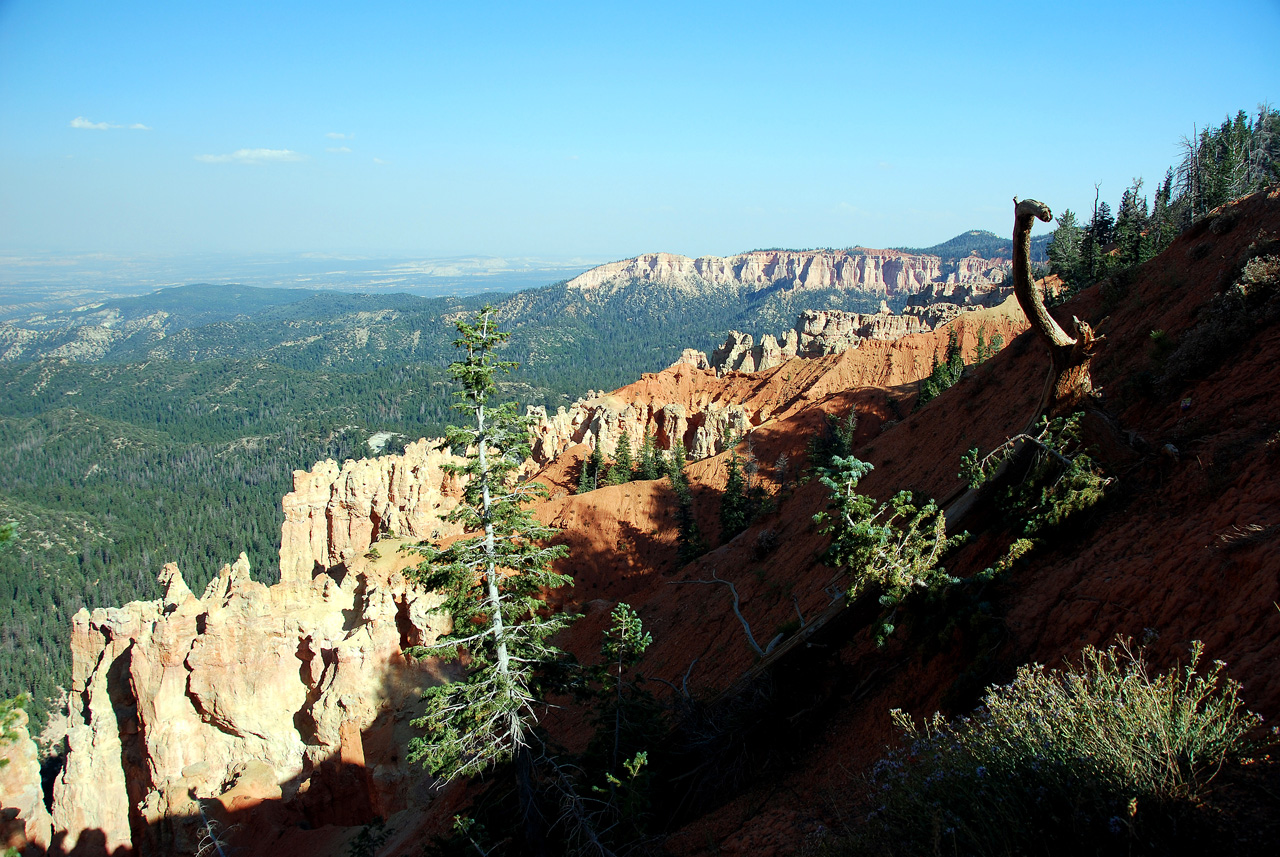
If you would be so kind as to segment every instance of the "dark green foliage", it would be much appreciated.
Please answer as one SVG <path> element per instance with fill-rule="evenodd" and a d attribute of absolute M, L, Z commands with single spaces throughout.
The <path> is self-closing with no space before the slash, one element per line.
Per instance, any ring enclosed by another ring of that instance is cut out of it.
<path fill-rule="evenodd" d="M 540 525 L 524 505 L 547 490 L 537 482 L 517 483 L 514 473 L 528 455 L 528 419 L 516 416 L 514 403 L 492 404 L 498 392 L 495 375 L 515 368 L 511 362 L 496 360 L 495 350 L 508 336 L 496 328 L 493 309 L 485 306 L 473 320 L 456 322 L 461 337 L 454 344 L 466 351 L 466 359 L 451 364 L 450 373 L 463 386 L 456 408 L 472 416 L 473 425 L 449 428 L 445 441 L 456 450 L 468 450 L 467 462 L 453 470 L 467 477 L 463 500 L 448 517 L 473 535 L 441 548 L 426 543 L 419 548 L 425 559 L 411 575 L 424 587 L 446 595 L 440 610 L 451 617 L 453 628 L 432 645 L 412 650 L 415 656 L 467 657 L 467 677 L 431 688 L 425 693 L 426 713 L 413 723 L 426 733 L 411 742 L 409 759 L 446 778 L 477 773 L 527 751 L 530 728 L 536 720 L 542 669 L 562 655 L 547 639 L 567 625 L 570 617 L 560 614 L 545 615 L 540 593 L 572 582 L 570 577 L 550 571 L 550 562 L 568 553 L 564 547 L 541 545 L 557 531 Z"/>
<path fill-rule="evenodd" d="M 1057 219 L 1052 242 L 1048 248 L 1049 271 L 1061 278 L 1068 289 L 1078 286 L 1082 273 L 1082 251 L 1083 231 L 1076 222 L 1076 215 L 1069 209 L 1065 209 Z"/>
<path fill-rule="evenodd" d="M 676 517 L 678 526 L 677 553 L 678 561 L 683 565 L 704 554 L 709 548 L 698 524 L 693 504 L 695 500 L 684 470 L 686 462 L 686 454 L 682 443 L 676 440 L 667 468 L 667 474 L 671 482 L 677 501 Z"/>
<path fill-rule="evenodd" d="M 727 542 L 746 529 L 748 525 L 772 506 L 771 499 L 758 475 L 759 466 L 748 440 L 748 452 L 745 459 L 739 460 L 736 451 L 731 453 L 725 489 L 721 497 L 720 516 L 722 544 Z M 784 476 L 786 462 L 782 461 Z M 851 412 L 856 427 L 856 418 Z"/>
<path fill-rule="evenodd" d="M 1203 309 L 1195 325 L 1183 333 L 1176 348 L 1164 343 L 1161 355 L 1167 354 L 1159 386 L 1166 394 L 1178 391 L 1190 380 L 1201 378 L 1221 364 L 1252 338 L 1259 327 L 1280 317 L 1280 247 L 1273 242 L 1267 246 L 1255 248 L 1233 283 L 1222 293 L 1214 296 L 1207 307 Z"/>
<path fill-rule="evenodd" d="M 1162 329 L 1150 330 L 1149 336 L 1153 349 L 1154 354 L 1157 360 L 1163 360 L 1174 347 L 1174 344 L 1166 332 Z"/>
<path fill-rule="evenodd" d="M 580 494 L 589 492 L 600 486 L 604 460 L 602 447 L 597 441 L 590 454 L 582 463 L 576 493 Z"/>
<path fill-rule="evenodd" d="M 1177 169 L 1177 197 L 1173 205 L 1180 214 L 1180 225 L 1184 228 L 1201 216 L 1226 202 L 1280 181 L 1280 113 L 1263 104 L 1253 120 L 1242 109 L 1233 117 L 1227 117 L 1218 128 L 1205 128 L 1192 137 L 1182 140 L 1183 158 Z"/>
<path fill-rule="evenodd" d="M 653 789 L 662 779 L 654 775 L 652 757 L 664 754 L 663 742 L 668 733 L 664 709 L 645 688 L 646 680 L 635 668 L 652 640 L 634 610 L 623 602 L 612 610 L 610 626 L 603 636 L 598 663 L 583 666 L 570 658 L 560 663 L 560 689 L 572 696 L 589 711 L 594 732 L 584 751 L 572 753 L 551 744 L 540 731 L 532 735 L 536 747 L 529 769 L 529 782 L 539 795 L 539 810 L 546 823 L 545 853 L 574 856 L 646 853 L 656 820 L 651 807 L 665 796 Z M 504 846 L 520 823 L 514 793 L 497 784 L 476 797 L 466 816 L 456 816 L 452 834 L 430 844 L 424 853 L 452 857 L 507 853 Z"/>
<path fill-rule="evenodd" d="M 636 845 L 647 836 L 653 820 L 651 814 L 653 777 L 649 762 L 649 754 L 660 747 L 666 730 L 662 708 L 644 687 L 645 679 L 633 670 L 652 641 L 634 610 L 626 603 L 618 603 L 611 615 L 611 625 L 601 645 L 601 663 L 587 672 L 595 733 L 584 755 L 571 766 L 558 765 L 555 773 L 571 775 L 570 781 L 551 779 L 561 790 L 561 825 L 570 853 L 589 853 L 592 836 L 619 851 Z M 572 797 L 577 806 L 563 799 Z"/>
<path fill-rule="evenodd" d="M 810 440 L 807 446 L 807 460 L 810 468 L 826 467 L 832 458 L 848 456 L 852 453 L 858 422 L 856 407 L 851 407 L 849 412 L 843 419 L 833 413 L 826 414 L 821 432 Z"/>
<path fill-rule="evenodd" d="M 732 454 L 728 465 L 727 483 L 721 498 L 720 514 L 721 528 L 721 542 L 727 542 L 747 528 L 750 518 L 746 480 L 743 475 L 736 452 Z"/>
<path fill-rule="evenodd" d="M 661 478 L 663 474 L 662 466 L 659 457 L 654 438 L 650 431 L 646 431 L 643 440 L 636 469 L 635 478 L 639 480 L 652 480 Z"/>
<path fill-rule="evenodd" d="M 1101 651 L 1086 647 L 1079 666 L 1060 671 L 1033 665 L 1020 668 L 1012 685 L 989 688 L 975 715 L 949 723 L 937 715 L 920 727 L 899 710 L 892 713 L 905 745 L 876 764 L 865 787 L 865 814 L 844 840 L 830 839 L 825 850 L 829 854 L 908 855 L 931 854 L 1015 855 L 1140 854 L 1193 853 L 1185 837 L 1196 834 L 1217 842 L 1216 831 L 1196 830 L 1191 810 L 1210 794 L 1207 786 L 1223 765 L 1249 749 L 1248 734 L 1262 719 L 1244 710 L 1237 683 L 1225 678 L 1221 661 L 1206 671 L 1199 668 L 1202 646 L 1193 642 L 1190 663 L 1185 669 L 1152 675 L 1140 652 L 1133 654 L 1127 644 Z"/>
<path fill-rule="evenodd" d="M 1082 445 L 1080 434 L 1081 412 L 1053 420 L 1042 419 L 1034 435 L 1019 435 L 1011 439 L 986 456 L 980 458 L 978 449 L 972 449 L 962 458 L 960 478 L 974 489 L 990 479 L 1021 442 L 1030 452 L 1025 467 L 1010 484 L 998 492 L 998 502 L 1006 519 L 1015 523 L 1013 528 L 1025 539 L 1039 540 L 1065 524 L 1067 520 L 1099 503 L 1112 481 Z"/>
<path fill-rule="evenodd" d="M 379 816 L 368 824 L 362 827 L 357 835 L 349 842 L 347 851 L 348 857 L 376 857 L 383 844 L 396 830 L 386 827 L 384 819 Z"/>
<path fill-rule="evenodd" d="M 614 461 L 609 470 L 608 483 L 614 485 L 622 484 L 631 481 L 634 477 L 634 466 L 631 445 L 631 439 L 629 434 L 625 429 L 620 435 L 615 452 Z"/>
<path fill-rule="evenodd" d="M 1122 266 L 1130 266 L 1140 264 L 1155 254 L 1150 253 L 1151 243 L 1147 235 L 1150 225 L 1146 196 L 1140 196 L 1143 183 L 1142 178 L 1134 178 L 1132 185 L 1123 192 L 1117 215 L 1114 232 L 1114 241 L 1116 245 L 1116 255 L 1115 264 Z"/>
<path fill-rule="evenodd" d="M 935 355 L 932 373 L 920 382 L 920 391 L 914 408 L 919 409 L 959 381 L 963 374 L 965 366 L 961 349 L 958 343 L 956 330 L 953 325 L 949 330 L 949 338 L 944 361 L 939 363 Z"/>
<path fill-rule="evenodd" d="M 992 336 L 989 342 L 986 338 L 986 330 L 985 325 L 980 325 L 976 334 L 975 351 L 975 362 L 980 364 L 997 354 L 1003 345 L 1003 336 L 998 333 Z"/>
<path fill-rule="evenodd" d="M 820 468 L 820 481 L 833 492 L 827 510 L 814 516 L 820 532 L 833 538 L 822 559 L 829 567 L 846 569 L 851 578 L 848 592 L 851 602 L 865 595 L 876 597 L 882 608 L 875 634 L 881 643 L 893 632 L 897 607 L 912 595 L 948 587 L 958 582 L 938 564 L 943 555 L 961 540 L 946 536 L 945 516 L 932 501 L 918 502 L 908 490 L 897 493 L 889 502 L 877 504 L 873 499 L 856 491 L 857 484 L 873 467 L 853 456 L 832 458 L 830 467 Z"/>
<path fill-rule="evenodd" d="M 670 454 L 666 459 L 664 463 L 666 475 L 674 482 L 685 482 L 685 476 L 684 471 L 687 464 L 687 452 L 681 440 L 675 439 Z"/>

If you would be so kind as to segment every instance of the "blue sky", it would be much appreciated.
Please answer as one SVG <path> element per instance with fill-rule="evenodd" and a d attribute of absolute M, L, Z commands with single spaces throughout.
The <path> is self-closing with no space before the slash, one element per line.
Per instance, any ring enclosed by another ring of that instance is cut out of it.
<path fill-rule="evenodd" d="M 1280 94 L 1280 1 L 1101 3 L 544 3 L 88 2 L 0 0 L 0 253 L 320 252 L 436 256 L 478 254 L 611 259 L 660 250 L 701 256 L 769 246 L 925 245 L 974 227 L 1007 232 L 1014 194 L 1081 211 L 1090 205 L 1095 181 L 1113 205 L 1132 176 L 1158 181 L 1193 123 L 1215 122 Z"/>

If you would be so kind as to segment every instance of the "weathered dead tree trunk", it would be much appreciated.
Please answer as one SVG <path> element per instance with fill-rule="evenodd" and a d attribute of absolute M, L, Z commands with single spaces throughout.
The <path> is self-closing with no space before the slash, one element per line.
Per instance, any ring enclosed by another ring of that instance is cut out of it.
<path fill-rule="evenodd" d="M 1031 199 L 1019 201 L 1015 197 L 1015 220 L 1013 238 L 1013 273 L 1015 293 L 1024 312 L 1039 337 L 1048 347 L 1051 359 L 1051 371 L 1033 421 L 1043 415 L 1056 417 L 1081 409 L 1093 392 L 1090 370 L 1090 361 L 1102 337 L 1096 337 L 1090 325 L 1073 317 L 1075 336 L 1070 336 L 1048 312 L 1039 285 L 1032 281 L 1030 274 L 1030 234 L 1034 218 L 1048 223 L 1053 218 L 1050 209 L 1041 202 Z"/>

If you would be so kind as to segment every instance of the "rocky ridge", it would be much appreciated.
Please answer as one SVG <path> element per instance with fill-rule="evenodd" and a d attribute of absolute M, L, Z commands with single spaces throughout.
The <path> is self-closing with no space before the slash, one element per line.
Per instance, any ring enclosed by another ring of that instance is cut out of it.
<path fill-rule="evenodd" d="M 225 566 L 199 598 L 190 591 L 175 564 L 167 565 L 160 579 L 166 589 L 163 599 L 77 613 L 72 624 L 73 681 L 65 724 L 66 762 L 53 787 L 53 830 L 68 851 L 88 832 L 110 853 L 123 846 L 169 853 L 193 853 L 200 839 L 200 810 L 236 811 L 266 799 L 292 799 L 299 816 L 325 817 L 339 796 L 348 804 L 336 814 L 352 825 L 405 808 L 418 777 L 399 762 L 409 733 L 407 723 L 421 689 L 439 679 L 433 666 L 405 660 L 402 648 L 432 640 L 445 626 L 431 612 L 440 599 L 410 586 L 401 573 L 368 567 L 339 581 L 327 573 L 268 586 L 252 580 L 243 553 L 237 563 Z"/>
<path fill-rule="evenodd" d="M 76 613 L 71 632 L 73 682 L 65 714 L 53 727 L 66 752 L 65 764 L 54 783 L 52 823 L 19 804 L 32 842 L 48 842 L 50 825 L 58 848 L 71 851 L 84 839 L 82 850 L 131 848 L 158 853 L 194 853 L 203 834 L 199 813 L 232 814 L 266 800 L 286 800 L 297 819 L 317 824 L 358 824 L 405 809 L 422 776 L 401 762 L 421 690 L 442 676 L 436 663 L 406 660 L 402 650 L 434 639 L 448 621 L 433 612 L 441 599 L 411 586 L 402 572 L 411 559 L 395 552 L 397 545 L 457 530 L 442 519 L 457 502 L 459 482 L 442 467 L 453 458 L 434 442 L 423 440 L 407 446 L 404 455 L 343 463 L 326 461 L 294 474 L 294 491 L 285 497 L 279 584 L 268 586 L 252 580 L 246 557 L 224 567 L 199 598 L 189 590 L 177 565 L 167 564 L 159 579 L 166 592 L 160 600 Z"/>
<path fill-rule="evenodd" d="M 29 845 L 46 849 L 51 842 L 51 818 L 45 806 L 38 751 L 28 732 L 28 720 L 25 711 L 18 710 L 16 722 L 12 726 L 13 740 L 0 743 L 0 759 L 6 764 L 0 765 L 0 839 L 0 852 L 7 848 L 15 848 L 21 851 Z"/>
<path fill-rule="evenodd" d="M 709 361 L 705 354 L 690 348 L 664 373 L 646 374 L 640 381 L 609 394 L 593 392 L 551 415 L 543 408 L 532 408 L 533 460 L 545 466 L 574 445 L 601 446 L 605 455 L 611 457 L 624 430 L 636 448 L 646 432 L 652 433 L 659 450 L 670 450 L 679 440 L 693 461 L 723 452 L 729 442 L 806 404 L 841 383 L 863 386 L 890 386 L 913 382 L 929 374 L 935 358 L 944 356 L 947 338 L 937 333 L 954 325 L 964 352 L 972 359 L 980 329 L 988 339 L 998 333 L 1007 343 L 1026 326 L 1020 310 L 1012 298 L 997 307 L 966 312 L 943 310 L 896 315 L 886 312 L 868 315 L 831 311 L 805 312 L 781 345 L 769 334 L 756 346 L 749 335 L 736 334 Z M 802 347 L 813 357 L 798 361 Z M 741 373 L 747 382 L 740 387 L 735 379 Z"/>
<path fill-rule="evenodd" d="M 387 534 L 417 541 L 457 533 L 457 527 L 442 520 L 458 504 L 461 488 L 458 478 L 444 469 L 448 464 L 463 461 L 442 448 L 439 440 L 422 439 L 406 445 L 403 454 L 371 459 L 347 460 L 340 466 L 333 460 L 318 462 L 311 471 L 293 471 L 293 491 L 284 498 L 280 573 L 282 580 L 306 580 L 318 572 L 343 567 L 364 553 L 375 540 Z"/>
<path fill-rule="evenodd" d="M 875 313 L 854 313 L 837 310 L 807 310 L 801 313 L 794 327 L 777 338 L 770 334 L 761 335 L 759 344 L 755 344 L 752 335 L 732 330 L 724 344 L 709 357 L 687 350 L 679 362 L 699 366 L 703 363 L 720 373 L 728 371 L 753 372 L 774 368 L 795 357 L 810 358 L 841 353 L 869 340 L 892 341 L 908 335 L 928 332 L 956 318 L 966 307 L 951 303 L 934 303 L 924 306 L 908 306 L 903 313 L 893 313 L 883 301 L 880 311 Z"/>
<path fill-rule="evenodd" d="M 665 284 L 683 291 L 696 291 L 706 286 L 735 288 L 750 292 L 778 285 L 791 289 L 834 289 L 863 291 L 889 297 L 919 293 L 932 283 L 985 284 L 999 281 L 1010 266 L 1007 259 L 981 259 L 975 256 L 948 264 L 945 274 L 943 260 L 937 256 L 896 251 L 855 248 L 846 250 L 786 251 L 754 251 L 730 257 L 703 256 L 696 259 L 676 254 L 653 253 L 599 266 L 567 282 L 568 289 L 586 292 L 612 291 L 632 282 Z"/>

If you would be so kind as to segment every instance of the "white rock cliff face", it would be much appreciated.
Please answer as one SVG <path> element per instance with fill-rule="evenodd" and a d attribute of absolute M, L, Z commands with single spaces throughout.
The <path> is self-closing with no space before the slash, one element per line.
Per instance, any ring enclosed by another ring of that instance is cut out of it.
<path fill-rule="evenodd" d="M 401 575 L 348 574 L 341 585 L 327 575 L 268 586 L 252 581 L 244 554 L 235 565 L 225 566 L 199 599 L 189 590 L 176 566 L 167 565 L 160 579 L 167 591 L 161 600 L 79 613 L 73 618 L 72 645 L 74 675 L 68 717 L 66 765 L 54 785 L 53 829 L 65 833 L 68 850 L 86 830 L 105 837 L 105 849 L 146 846 L 164 853 L 192 853 L 199 838 L 195 799 L 220 798 L 232 810 L 230 794 L 252 759 L 259 797 L 301 796 L 324 780 L 326 763 L 356 755 L 365 764 L 361 735 L 403 727 L 419 690 L 435 681 L 434 665 L 406 661 L 402 647 L 432 640 L 444 627 L 443 620 L 428 613 L 440 599 L 409 586 Z M 415 776 L 393 760 L 374 760 L 367 788 L 358 798 L 383 815 L 406 807 Z"/>
<path fill-rule="evenodd" d="M 729 257 L 691 257 L 664 253 L 647 254 L 594 268 L 569 281 L 568 287 L 586 292 L 618 288 L 632 281 L 667 284 L 684 290 L 696 291 L 704 284 L 752 291 L 784 281 L 790 288 L 859 290 L 890 296 L 913 294 L 938 281 L 961 283 L 991 282 L 1009 268 L 1008 260 L 987 260 L 974 257 L 958 261 L 955 270 L 943 276 L 940 256 L 857 248 L 843 251 L 756 251 Z"/>
<path fill-rule="evenodd" d="M 442 599 L 408 583 L 392 557 L 369 561 L 362 556 L 382 522 L 413 539 L 448 528 L 439 518 L 457 502 L 457 484 L 439 468 L 449 458 L 422 440 L 400 456 L 343 464 L 322 462 L 310 472 L 295 472 L 295 492 L 286 497 L 280 583 L 270 587 L 251 579 L 246 557 L 224 567 L 199 598 L 190 591 L 176 565 L 167 565 L 159 578 L 166 594 L 160 600 L 76 613 L 72 629 L 73 680 L 66 717 L 66 764 L 54 784 L 53 829 L 68 851 L 86 834 L 90 850 L 132 848 L 167 854 L 194 854 L 200 840 L 198 800 L 219 800 L 223 811 L 242 809 L 263 799 L 282 798 L 317 815 L 320 823 L 360 824 L 405 808 L 421 777 L 401 760 L 422 689 L 442 679 L 440 663 L 405 660 L 403 648 L 430 642 L 447 627 L 448 619 L 434 611 Z"/>
<path fill-rule="evenodd" d="M 311 471 L 294 471 L 294 490 L 283 499 L 285 522 L 282 529 L 281 580 L 307 580 L 318 571 L 339 566 L 362 554 L 379 535 L 388 533 L 415 540 L 456 533 L 458 528 L 442 520 L 458 504 L 461 488 L 456 477 L 446 472 L 443 466 L 463 460 L 440 448 L 440 441 L 422 439 L 407 445 L 403 454 L 374 459 L 348 460 L 340 467 L 334 460 L 319 461 Z"/>
<path fill-rule="evenodd" d="M 0 742 L 0 759 L 5 762 L 0 769 L 0 851 L 12 847 L 21 852 L 29 845 L 46 849 L 50 843 L 51 820 L 44 804 L 39 760 L 36 746 L 28 734 L 26 713 L 19 710 L 12 728 L 14 735 L 13 740 Z"/>

